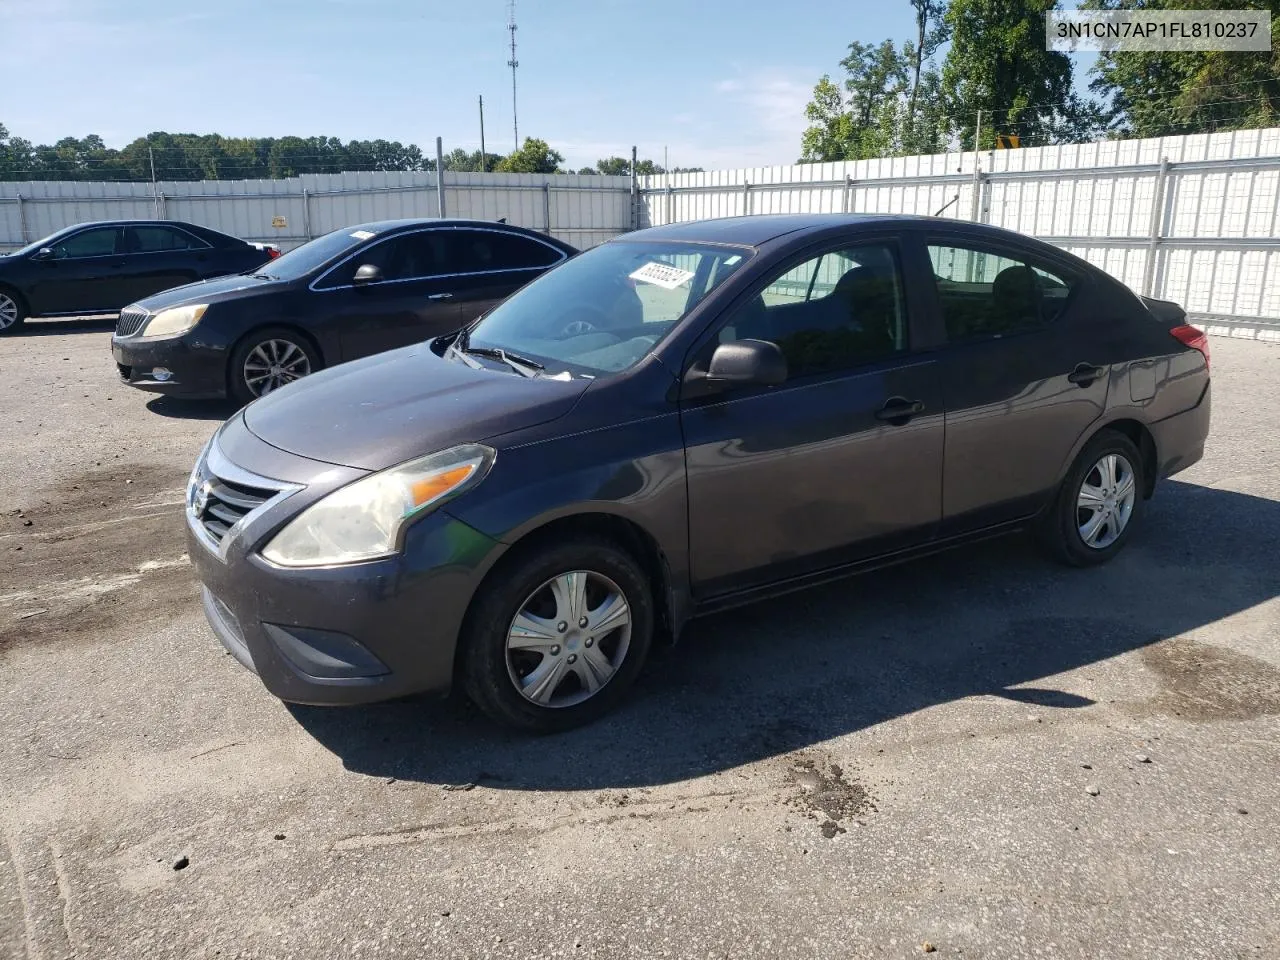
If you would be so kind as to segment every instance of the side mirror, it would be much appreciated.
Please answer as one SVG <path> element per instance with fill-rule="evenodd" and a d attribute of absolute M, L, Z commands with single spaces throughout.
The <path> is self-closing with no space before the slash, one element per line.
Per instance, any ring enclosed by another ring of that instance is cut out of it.
<path fill-rule="evenodd" d="M 371 264 L 363 264 L 357 270 L 354 275 L 353 282 L 357 285 L 361 285 L 379 282 L 383 280 L 383 272 L 378 266 Z"/>
<path fill-rule="evenodd" d="M 39 261 L 50 260 L 54 258 L 54 252 L 51 248 L 46 247 L 38 249 L 31 257 L 32 260 Z"/>
<path fill-rule="evenodd" d="M 706 371 L 694 368 L 689 371 L 685 381 L 694 388 L 695 396 L 728 386 L 752 384 L 766 386 L 778 385 L 786 381 L 788 374 L 787 362 L 779 347 L 774 342 L 752 339 L 744 339 L 721 344 L 715 349 Z"/>

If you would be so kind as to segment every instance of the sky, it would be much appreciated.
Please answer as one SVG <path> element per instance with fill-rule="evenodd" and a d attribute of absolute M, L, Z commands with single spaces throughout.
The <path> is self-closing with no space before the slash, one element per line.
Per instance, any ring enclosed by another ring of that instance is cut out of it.
<path fill-rule="evenodd" d="M 153 131 L 277 137 L 286 135 L 399 140 L 432 151 L 438 135 L 446 150 L 480 147 L 478 96 L 485 97 L 485 148 L 505 154 L 513 147 L 511 75 L 505 0 L 0 0 L 0 36 L 5 38 L 7 81 L 0 90 L 0 120 L 12 134 L 39 143 L 96 133 L 114 148 Z M 574 169 L 638 148 L 641 155 L 674 166 L 725 168 L 793 163 L 799 157 L 804 106 L 822 73 L 836 74 L 849 42 L 911 37 L 913 22 L 908 0 L 735 0 L 517 0 L 518 133 L 547 140 Z"/>

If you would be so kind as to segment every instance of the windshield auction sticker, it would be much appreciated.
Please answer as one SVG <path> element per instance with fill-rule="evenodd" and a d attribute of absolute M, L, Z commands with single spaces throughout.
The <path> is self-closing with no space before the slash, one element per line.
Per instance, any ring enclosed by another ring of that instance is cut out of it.
<path fill-rule="evenodd" d="M 640 268 L 629 274 L 629 278 L 642 282 L 654 284 L 669 290 L 673 290 L 686 283 L 695 276 L 694 272 L 658 262 L 650 261 Z"/>
<path fill-rule="evenodd" d="M 1093 51 L 1268 51 L 1272 50 L 1271 13 L 1266 10 L 1113 10 L 1109 11 L 1087 10 L 1052 11 L 1046 14 L 1046 50 L 1062 52 Z"/>

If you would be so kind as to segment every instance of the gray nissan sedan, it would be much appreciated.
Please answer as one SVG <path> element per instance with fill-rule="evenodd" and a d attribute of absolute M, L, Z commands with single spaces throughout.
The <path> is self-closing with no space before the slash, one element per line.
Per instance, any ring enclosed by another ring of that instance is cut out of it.
<path fill-rule="evenodd" d="M 202 583 L 205 613 L 224 646 L 279 698 L 311 704 L 351 704 L 459 687 L 498 721 L 533 730 L 561 729 L 595 718 L 625 695 L 655 643 L 674 643 L 691 617 L 1005 531 L 1029 528 L 1056 558 L 1078 567 L 1106 562 L 1130 539 L 1160 481 L 1201 458 L 1210 416 L 1209 342 L 1176 304 L 1143 299 L 1087 263 L 1045 243 L 986 226 L 929 218 L 810 215 L 736 218 L 653 228 L 621 236 L 551 270 L 462 331 L 321 371 L 252 403 L 217 430 L 193 471 L 186 500 L 191 554 Z"/>

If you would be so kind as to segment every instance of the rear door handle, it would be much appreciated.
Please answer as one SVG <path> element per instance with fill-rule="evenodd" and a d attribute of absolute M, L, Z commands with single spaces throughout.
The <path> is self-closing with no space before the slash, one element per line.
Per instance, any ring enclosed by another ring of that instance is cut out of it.
<path fill-rule="evenodd" d="M 435 301 L 445 300 L 449 300 L 453 298 L 453 293 L 438 293 L 436 294 L 428 295 L 427 299 Z"/>
<path fill-rule="evenodd" d="M 911 401 L 901 397 L 893 397 L 886 401 L 882 407 L 874 413 L 876 418 L 894 425 L 904 425 L 913 417 L 925 411 L 925 406 L 923 402 L 918 400 Z"/>
<path fill-rule="evenodd" d="M 1085 363 L 1079 363 L 1067 378 L 1069 382 L 1085 388 L 1103 376 L 1106 368 Z"/>

